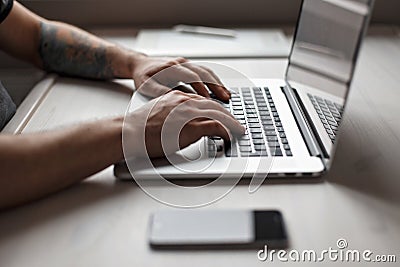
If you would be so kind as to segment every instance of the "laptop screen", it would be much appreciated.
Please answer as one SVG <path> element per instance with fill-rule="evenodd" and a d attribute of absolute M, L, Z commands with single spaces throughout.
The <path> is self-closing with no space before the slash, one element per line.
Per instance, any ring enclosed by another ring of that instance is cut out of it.
<path fill-rule="evenodd" d="M 371 4 L 369 0 L 304 0 L 291 53 L 289 65 L 287 73 L 287 80 L 297 82 L 329 93 L 344 99 L 347 94 L 348 86 L 351 81 L 361 39 L 366 25 L 366 21 L 370 12 Z"/>
<path fill-rule="evenodd" d="M 300 14 L 287 70 L 286 79 L 289 85 L 296 90 L 309 116 L 317 136 L 325 152 L 324 154 L 328 160 L 332 154 L 346 100 L 349 90 L 362 39 L 367 25 L 373 4 L 373 0 L 303 0 L 302 9 Z"/>

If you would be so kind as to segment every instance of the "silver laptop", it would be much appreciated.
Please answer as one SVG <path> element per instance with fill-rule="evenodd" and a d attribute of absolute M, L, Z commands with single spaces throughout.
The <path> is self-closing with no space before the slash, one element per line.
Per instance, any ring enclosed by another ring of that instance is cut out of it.
<path fill-rule="evenodd" d="M 151 165 L 131 164 L 122 163 L 116 165 L 114 171 L 116 176 L 123 179 L 140 178 L 147 179 L 161 176 L 167 179 L 204 179 L 220 177 L 252 177 L 256 174 L 272 177 L 318 177 L 329 169 L 333 157 L 346 102 L 362 41 L 368 25 L 373 4 L 373 0 L 303 0 L 286 74 L 284 80 L 275 80 L 263 79 L 251 80 L 253 86 L 241 86 L 230 83 L 228 87 L 232 93 L 232 98 L 229 104 L 223 104 L 247 129 L 247 134 L 235 141 L 228 143 L 217 137 L 206 137 L 194 144 L 178 152 L 171 158 L 154 160 Z M 149 98 L 136 93 L 131 104 L 135 109 L 147 103 Z"/>

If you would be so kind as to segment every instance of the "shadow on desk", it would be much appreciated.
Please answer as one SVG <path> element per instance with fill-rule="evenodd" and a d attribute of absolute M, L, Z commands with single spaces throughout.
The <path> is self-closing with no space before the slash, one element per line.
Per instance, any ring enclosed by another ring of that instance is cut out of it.
<path fill-rule="evenodd" d="M 391 127 L 386 122 L 385 118 L 382 118 L 379 112 L 372 108 L 368 109 L 359 107 L 354 107 L 344 119 L 343 126 L 332 168 L 325 178 L 328 182 L 344 186 L 349 188 L 381 199 L 388 202 L 393 202 L 400 203 L 400 196 L 399 192 L 400 184 L 400 143 L 399 134 L 391 130 Z"/>
<path fill-rule="evenodd" d="M 0 213 L 0 243 L 5 242 L 10 238 L 17 236 L 22 236 L 29 233 L 33 229 L 40 228 L 70 216 L 75 213 L 87 213 L 89 218 L 93 211 L 102 208 L 107 205 L 113 205 L 115 198 L 124 198 L 128 194 L 140 193 L 140 189 L 136 187 L 133 183 L 127 183 L 123 184 L 113 180 L 108 182 L 93 180 L 89 180 L 73 186 L 61 192 L 49 196 L 41 200 L 10 210 Z M 109 213 L 102 215 L 107 216 L 113 216 Z M 112 208 L 117 209 L 117 207 Z"/>

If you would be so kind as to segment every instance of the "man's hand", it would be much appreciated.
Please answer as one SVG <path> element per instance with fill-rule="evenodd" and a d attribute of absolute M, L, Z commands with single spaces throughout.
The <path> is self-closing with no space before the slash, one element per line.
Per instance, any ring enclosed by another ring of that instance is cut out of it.
<path fill-rule="evenodd" d="M 227 140 L 231 140 L 233 135 L 243 135 L 246 129 L 227 111 L 218 103 L 201 96 L 193 94 L 188 94 L 177 91 L 173 91 L 151 101 L 141 108 L 125 118 L 123 135 L 125 144 L 132 148 L 126 156 L 131 157 L 145 157 L 156 158 L 168 155 L 197 141 L 203 136 L 219 136 Z"/>
<path fill-rule="evenodd" d="M 190 63 L 186 58 L 162 58 L 148 57 L 143 55 L 135 60 L 135 64 L 133 72 L 133 78 L 136 86 L 142 94 L 152 97 L 158 97 L 168 92 L 176 86 L 180 82 L 189 83 L 199 95 L 209 98 L 210 96 L 207 87 L 211 90 L 219 100 L 226 101 L 230 100 L 230 93 L 222 84 L 222 83 L 216 74 L 211 70 L 206 67 Z M 146 86 L 142 86 L 145 82 Z"/>

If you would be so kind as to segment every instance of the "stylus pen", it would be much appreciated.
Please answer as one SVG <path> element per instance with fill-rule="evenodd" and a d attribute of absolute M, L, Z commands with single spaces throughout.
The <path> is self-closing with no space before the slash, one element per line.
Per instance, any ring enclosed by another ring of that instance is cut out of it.
<path fill-rule="evenodd" d="M 177 25 L 172 28 L 177 32 L 184 33 L 207 35 L 234 38 L 238 35 L 237 34 L 235 30 L 210 27 L 199 26 L 183 25 Z"/>

